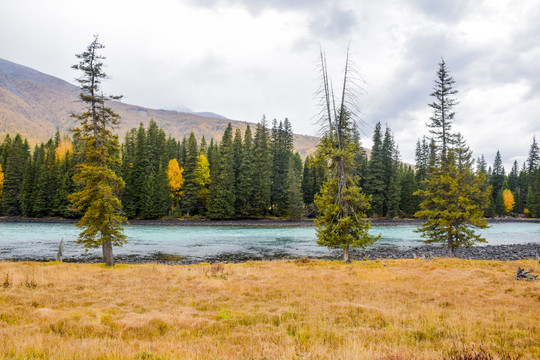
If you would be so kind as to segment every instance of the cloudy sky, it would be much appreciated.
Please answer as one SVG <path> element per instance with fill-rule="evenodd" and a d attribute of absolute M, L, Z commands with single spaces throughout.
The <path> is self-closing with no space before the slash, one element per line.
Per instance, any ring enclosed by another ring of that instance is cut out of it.
<path fill-rule="evenodd" d="M 112 79 L 103 86 L 106 92 L 125 95 L 125 102 L 153 108 L 172 109 L 190 108 L 195 111 L 211 111 L 233 119 L 258 122 L 264 113 L 269 119 L 291 119 L 294 132 L 313 135 L 317 133 L 316 119 L 318 102 L 314 95 L 319 87 L 317 65 L 320 47 L 324 49 L 335 85 L 339 84 L 346 48 L 350 43 L 352 57 L 365 81 L 358 106 L 362 113 L 365 146 L 370 146 L 374 123 L 379 122 L 393 130 L 404 161 L 413 162 L 416 139 L 428 134 L 426 125 L 430 115 L 430 94 L 439 62 L 443 57 L 459 91 L 454 129 L 461 131 L 476 156 L 483 154 L 491 164 L 496 151 L 500 149 L 507 171 L 515 159 L 521 164 L 525 159 L 534 135 L 540 136 L 540 4 L 537 0 L 487 0 L 483 1 L 391 0 L 162 0 L 158 1 L 128 0 L 60 1 L 0 0 L 0 57 L 73 82 L 77 74 L 69 67 L 76 62 L 74 54 L 83 52 L 94 34 L 99 34 L 105 49 L 107 72 Z"/>

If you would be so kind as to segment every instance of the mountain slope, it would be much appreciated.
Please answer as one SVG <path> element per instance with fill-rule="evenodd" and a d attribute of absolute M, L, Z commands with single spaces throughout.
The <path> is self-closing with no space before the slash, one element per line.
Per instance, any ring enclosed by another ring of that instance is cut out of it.
<path fill-rule="evenodd" d="M 67 134 L 69 128 L 76 126 L 75 119 L 70 117 L 70 113 L 79 113 L 83 106 L 77 101 L 78 91 L 77 87 L 65 81 L 21 65 L 16 64 L 0 58 L 0 135 L 20 133 L 28 138 L 31 143 L 39 143 L 52 137 L 57 130 Z M 141 123 L 147 124 L 152 118 L 169 135 L 179 139 L 193 131 L 198 138 L 202 137 L 220 139 L 229 122 L 235 127 L 244 131 L 248 122 L 230 120 L 212 113 L 202 113 L 198 114 L 164 110 L 158 110 L 112 101 L 111 106 L 121 117 L 121 124 L 117 130 L 121 140 L 129 129 L 136 127 Z M 314 151 L 317 142 L 317 138 L 309 136 L 294 134 L 295 147 L 303 156 Z M 253 132 L 255 125 L 250 123 Z"/>

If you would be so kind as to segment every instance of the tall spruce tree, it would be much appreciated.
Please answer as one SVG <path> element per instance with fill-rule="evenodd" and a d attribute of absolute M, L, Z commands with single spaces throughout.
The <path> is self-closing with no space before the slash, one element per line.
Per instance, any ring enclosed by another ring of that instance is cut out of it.
<path fill-rule="evenodd" d="M 183 175 L 185 180 L 183 187 L 183 191 L 182 208 L 188 216 L 193 214 L 197 206 L 199 185 L 195 182 L 195 171 L 197 164 L 199 152 L 197 141 L 193 132 L 191 132 L 187 142 L 186 156 L 184 164 L 184 171 Z"/>
<path fill-rule="evenodd" d="M 128 223 L 122 212 L 122 206 L 118 197 L 124 186 L 124 182 L 111 168 L 119 162 L 117 155 L 119 151 L 118 139 L 112 132 L 112 127 L 118 124 L 120 117 L 105 105 L 106 101 L 121 98 L 116 96 L 105 96 L 101 90 L 101 81 L 107 77 L 103 70 L 103 57 L 97 53 L 104 48 L 96 36 L 84 53 L 76 55 L 80 62 L 72 67 L 81 71 L 83 75 L 78 79 L 81 91 L 79 97 L 86 107 L 85 111 L 81 114 L 71 114 L 80 122 L 80 126 L 74 129 L 75 138 L 85 142 L 84 151 L 85 162 L 80 165 L 79 171 L 75 176 L 74 180 L 84 186 L 82 190 L 71 195 L 74 206 L 78 209 L 86 212 L 76 225 L 81 229 L 77 242 L 88 248 L 102 247 L 103 256 L 107 266 L 114 266 L 113 245 L 122 245 L 127 241 L 123 231 L 122 223 Z"/>
<path fill-rule="evenodd" d="M 455 148 L 450 149 L 446 159 L 440 161 L 444 161 L 446 166 L 439 166 L 433 169 L 425 184 L 426 189 L 417 193 L 426 198 L 421 204 L 421 209 L 415 216 L 427 219 L 427 222 L 420 226 L 418 231 L 422 232 L 422 236 L 427 238 L 426 242 L 441 242 L 447 246 L 451 256 L 455 256 L 456 248 L 463 246 L 470 246 L 476 243 L 486 241 L 474 231 L 479 228 L 487 228 L 487 223 L 483 217 L 484 210 L 487 206 L 491 189 L 483 187 L 486 181 L 484 173 L 475 173 L 472 169 L 471 153 L 461 136 L 457 134 Z"/>
<path fill-rule="evenodd" d="M 370 214 L 377 216 L 384 216 L 385 194 L 385 185 L 386 174 L 384 162 L 383 141 L 380 122 L 378 122 L 375 127 L 372 140 L 373 142 L 369 161 L 368 161 L 366 178 L 364 186 L 366 194 L 371 195 L 371 209 Z"/>
<path fill-rule="evenodd" d="M 250 125 L 248 125 L 245 131 L 240 164 L 237 182 L 236 211 L 240 216 L 247 216 L 252 215 L 254 209 L 253 196 L 256 190 L 254 186 L 254 182 L 255 166 L 253 148 L 254 147 Z"/>
<path fill-rule="evenodd" d="M 272 155 L 270 145 L 270 136 L 266 120 L 267 119 L 263 116 L 262 120 L 257 125 L 254 140 L 254 188 L 255 190 L 253 196 L 253 215 L 266 215 L 268 212 L 271 205 L 271 189 L 272 181 L 271 177 L 272 171 Z"/>
<path fill-rule="evenodd" d="M 320 212 L 315 221 L 318 244 L 332 248 L 343 248 L 343 258 L 345 262 L 350 262 L 349 251 L 350 247 L 366 247 L 378 239 L 368 234 L 370 223 L 363 219 L 370 206 L 369 199 L 357 185 L 357 180 L 354 173 L 354 157 L 358 150 L 359 145 L 355 135 L 352 116 L 355 116 L 350 107 L 354 102 L 353 90 L 351 86 L 351 65 L 348 53 L 345 65 L 343 85 L 340 101 L 336 107 L 327 71 L 326 61 L 323 53 L 321 52 L 322 88 L 320 92 L 322 99 L 321 122 L 323 133 L 318 149 L 318 156 L 325 160 L 328 168 L 328 178 L 324 183 L 320 194 L 316 196 L 315 203 Z"/>
<path fill-rule="evenodd" d="M 229 123 L 223 135 L 219 148 L 218 170 L 210 185 L 210 198 L 208 215 L 212 218 L 219 219 L 226 219 L 235 217 L 235 190 L 235 177 L 233 157 L 233 148 L 232 127 Z"/>
<path fill-rule="evenodd" d="M 431 95 L 435 97 L 436 101 L 429 105 L 435 110 L 429 125 L 437 141 L 434 159 L 421 189 L 414 194 L 424 197 L 419 209 L 415 216 L 428 220 L 417 229 L 428 242 L 442 242 L 448 247 L 450 256 L 455 256 L 455 249 L 460 246 L 469 246 L 475 243 L 484 241 L 481 236 L 475 233 L 475 229 L 488 227 L 483 217 L 484 210 L 487 206 L 491 188 L 485 188 L 485 175 L 481 172 L 473 172 L 472 168 L 471 153 L 460 134 L 451 133 L 451 122 L 454 116 L 452 109 L 457 100 L 448 97 L 458 92 L 452 88 L 454 81 L 447 73 L 443 60 L 439 65 L 435 90 Z"/>
<path fill-rule="evenodd" d="M 28 143 L 17 133 L 13 140 L 10 144 L 7 153 L 7 158 L 5 162 L 4 179 L 2 201 L 4 214 L 10 216 L 21 216 L 21 209 L 20 196 L 24 175 L 25 165 L 30 156 Z"/>
<path fill-rule="evenodd" d="M 436 99 L 428 105 L 433 109 L 433 114 L 430 118 L 431 122 L 427 124 L 431 132 L 434 136 L 434 139 L 438 142 L 442 164 L 444 165 L 447 156 L 448 148 L 452 146 L 455 142 L 455 135 L 451 131 L 455 113 L 453 109 L 458 103 L 457 99 L 453 98 L 453 95 L 458 94 L 457 90 L 452 87 L 455 81 L 449 74 L 444 59 L 441 59 L 433 91 L 430 95 Z"/>

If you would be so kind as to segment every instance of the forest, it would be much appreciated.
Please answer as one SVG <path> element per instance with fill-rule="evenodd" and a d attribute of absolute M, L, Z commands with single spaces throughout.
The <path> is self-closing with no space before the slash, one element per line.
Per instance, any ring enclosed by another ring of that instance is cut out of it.
<path fill-rule="evenodd" d="M 318 215 L 314 200 L 326 177 L 324 163 L 314 154 L 302 159 L 299 153 L 294 153 L 292 128 L 289 120 L 273 121 L 271 126 L 264 117 L 252 130 L 249 126 L 244 133 L 229 126 L 225 129 L 221 141 L 198 139 L 193 134 L 180 140 L 170 137 L 152 120 L 145 129 L 143 124 L 127 133 L 117 156 L 120 161 L 113 170 L 126 182 L 121 198 L 125 215 L 130 219 L 178 218 L 183 216 L 216 219 L 230 219 L 272 217 L 299 219 Z M 76 136 L 63 135 L 57 132 L 51 140 L 31 148 L 22 135 L 6 136 L 0 144 L 0 214 L 4 216 L 80 218 L 82 214 L 73 208 L 68 196 L 81 188 L 73 179 L 79 165 L 84 161 L 81 151 L 82 143 Z M 425 137 L 417 141 L 415 166 L 402 163 L 392 132 L 378 123 L 372 136 L 373 144 L 369 157 L 361 146 L 355 158 L 356 182 L 371 199 L 370 218 L 414 217 L 422 200 L 415 192 L 421 189 L 435 159 L 433 141 Z M 475 171 L 484 173 L 487 177 L 487 186 L 492 186 L 489 205 L 485 212 L 486 217 L 511 216 L 540 217 L 540 151 L 533 137 L 527 160 L 521 166 L 515 161 L 509 173 L 503 168 L 501 154 L 497 151 L 494 163 L 488 166 L 483 155 L 477 159 Z"/>

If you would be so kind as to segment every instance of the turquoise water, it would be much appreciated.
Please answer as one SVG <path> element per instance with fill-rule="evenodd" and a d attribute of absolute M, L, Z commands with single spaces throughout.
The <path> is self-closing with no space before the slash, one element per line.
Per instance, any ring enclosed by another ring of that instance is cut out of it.
<path fill-rule="evenodd" d="M 316 235 L 314 227 L 286 227 L 272 228 L 250 227 L 135 225 L 129 225 L 125 230 L 129 244 L 115 248 L 115 254 L 145 256 L 160 253 L 180 255 L 184 257 L 196 259 L 226 254 L 244 253 L 259 256 L 322 256 L 332 254 L 331 250 L 319 246 L 315 243 Z M 77 258 L 85 256 L 101 256 L 101 251 L 92 249 L 85 253 L 83 248 L 75 243 L 79 231 L 73 224 L 59 223 L 20 223 L 0 222 L 0 259 L 21 259 L 25 258 L 54 259 L 61 239 L 64 239 L 64 257 L 69 258 Z M 514 244 L 540 242 L 540 223 L 497 223 L 481 232 L 491 245 L 498 244 Z M 375 235 L 381 233 L 381 238 L 375 246 L 394 246 L 405 247 L 423 244 L 419 234 L 414 232 L 416 225 L 393 225 L 391 226 L 374 226 L 369 232 Z"/>

